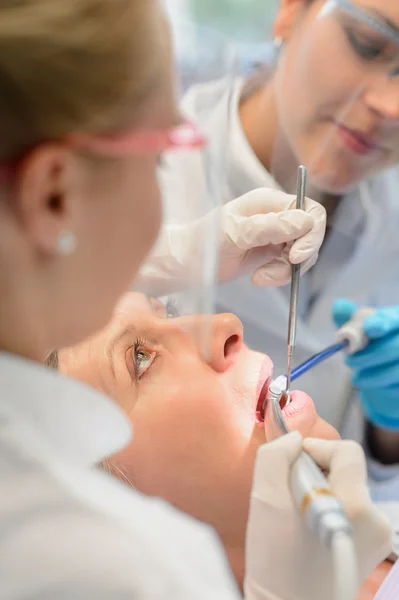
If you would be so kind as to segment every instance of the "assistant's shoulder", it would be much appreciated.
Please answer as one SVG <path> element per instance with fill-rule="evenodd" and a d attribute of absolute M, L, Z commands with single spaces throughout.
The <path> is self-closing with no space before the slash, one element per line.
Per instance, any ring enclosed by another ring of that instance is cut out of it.
<path fill-rule="evenodd" d="M 0 500 L 0 551 L 2 558 L 2 597 L 12 600 L 44 600 L 48 598 L 75 600 L 85 599 L 164 598 L 205 598 L 214 589 L 224 591 L 221 598 L 234 599 L 232 579 L 223 554 L 213 532 L 207 527 L 173 509 L 163 502 L 137 493 L 97 471 L 86 470 L 82 473 L 52 472 L 40 465 L 30 463 L 28 469 L 4 482 L 9 495 L 4 494 Z"/>

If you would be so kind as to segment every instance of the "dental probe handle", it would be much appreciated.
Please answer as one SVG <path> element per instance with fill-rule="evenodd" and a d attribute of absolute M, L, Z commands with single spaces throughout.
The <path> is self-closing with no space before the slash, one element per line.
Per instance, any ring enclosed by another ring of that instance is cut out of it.
<path fill-rule="evenodd" d="M 295 347 L 296 335 L 298 300 L 301 266 L 297 264 L 292 266 L 291 271 L 291 284 L 290 295 L 289 316 L 287 342 L 287 383 L 286 392 L 289 392 L 292 361 Z M 307 169 L 302 165 L 298 167 L 297 182 L 296 209 L 304 210 L 305 203 L 306 181 Z"/>
<path fill-rule="evenodd" d="M 357 310 L 348 322 L 342 326 L 337 332 L 335 338 L 336 342 L 348 341 L 347 346 L 342 350 L 347 354 L 351 354 L 359 351 L 366 347 L 369 341 L 369 340 L 364 331 L 363 326 L 364 320 L 376 312 L 376 308 L 365 307 Z"/>
<path fill-rule="evenodd" d="M 295 503 L 299 511 L 304 517 L 309 527 L 326 546 L 330 548 L 335 533 L 342 532 L 348 535 L 352 535 L 352 527 L 341 504 L 332 492 L 327 480 L 318 466 L 308 454 L 302 451 L 293 465 L 290 475 L 290 486 Z"/>

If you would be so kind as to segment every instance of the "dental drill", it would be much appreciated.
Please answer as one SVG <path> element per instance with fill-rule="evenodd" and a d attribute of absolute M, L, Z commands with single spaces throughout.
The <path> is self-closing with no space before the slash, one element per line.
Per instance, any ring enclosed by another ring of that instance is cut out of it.
<path fill-rule="evenodd" d="M 289 483 L 293 499 L 300 513 L 310 529 L 331 552 L 335 576 L 336 594 L 336 600 L 354 600 L 358 591 L 357 560 L 354 544 L 352 527 L 341 504 L 334 494 L 326 478 L 316 463 L 306 452 L 302 451 L 292 466 Z M 288 433 L 280 403 L 285 393 L 286 385 L 286 376 L 280 376 L 269 386 L 268 401 L 272 404 L 273 419 L 279 427 L 281 434 Z"/>

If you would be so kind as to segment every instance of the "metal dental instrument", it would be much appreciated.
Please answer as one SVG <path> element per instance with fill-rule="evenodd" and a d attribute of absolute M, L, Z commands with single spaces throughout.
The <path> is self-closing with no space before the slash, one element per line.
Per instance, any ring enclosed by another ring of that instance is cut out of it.
<path fill-rule="evenodd" d="M 367 346 L 369 340 L 364 331 L 363 322 L 377 310 L 372 307 L 362 307 L 356 311 L 354 315 L 338 330 L 335 336 L 335 343 L 325 348 L 312 356 L 291 370 L 291 383 L 301 376 L 325 361 L 339 352 L 350 354 L 358 352 Z M 264 421 L 265 411 L 268 400 L 272 400 L 273 396 L 272 390 L 277 382 L 282 391 L 286 388 L 286 376 L 280 376 L 274 381 L 269 389 L 269 393 L 264 400 L 263 405 L 256 410 L 257 417 L 260 421 Z M 273 407 L 273 417 L 279 426 L 282 433 L 285 431 L 284 425 L 281 425 L 282 414 L 279 406 L 272 403 Z M 283 399 L 286 405 L 290 400 L 289 395 L 284 392 Z M 280 394 L 278 401 L 282 398 Z"/>
<path fill-rule="evenodd" d="M 287 346 L 287 375 L 286 394 L 289 395 L 289 392 L 291 380 L 291 367 L 293 355 L 295 347 L 296 333 L 298 300 L 300 276 L 300 264 L 292 266 L 290 299 Z M 304 210 L 306 187 L 306 168 L 302 165 L 298 167 L 297 182 L 297 188 L 296 209 Z"/>

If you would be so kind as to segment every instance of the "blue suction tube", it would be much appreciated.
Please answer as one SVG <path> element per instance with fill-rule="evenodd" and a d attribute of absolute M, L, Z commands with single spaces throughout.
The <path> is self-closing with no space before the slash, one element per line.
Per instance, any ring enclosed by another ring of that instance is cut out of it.
<path fill-rule="evenodd" d="M 343 350 L 347 347 L 349 342 L 347 340 L 343 340 L 328 347 L 308 359 L 303 363 L 297 367 L 292 370 L 291 375 L 291 382 L 295 380 L 305 373 L 325 360 L 331 356 Z"/>

